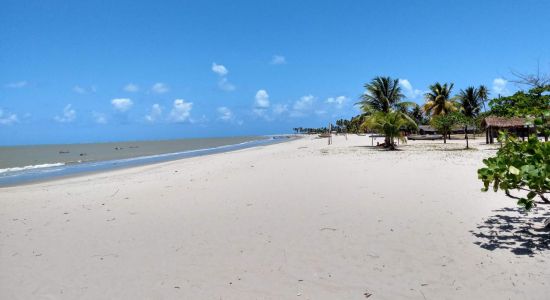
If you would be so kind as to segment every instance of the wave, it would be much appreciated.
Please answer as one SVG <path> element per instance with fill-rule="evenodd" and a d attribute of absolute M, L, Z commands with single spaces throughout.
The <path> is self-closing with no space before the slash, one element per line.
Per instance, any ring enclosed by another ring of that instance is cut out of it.
<path fill-rule="evenodd" d="M 16 172 L 29 170 L 54 167 L 64 166 L 66 164 L 64 163 L 58 162 L 60 163 L 50 163 L 44 164 L 32 165 L 20 167 L 15 167 L 0 169 L 0 174 L 11 172 Z"/>
<path fill-rule="evenodd" d="M 185 158 L 217 153 L 248 148 L 256 146 L 267 145 L 279 142 L 284 138 L 289 138 L 289 136 L 264 136 L 263 139 L 245 141 L 240 143 L 224 145 L 214 147 L 182 151 L 178 152 L 164 153 L 140 156 L 120 159 L 91 161 L 74 161 L 62 163 L 54 163 L 12 168 L 0 169 L 0 187 L 8 185 L 59 176 L 76 174 L 85 172 L 106 170 L 124 167 L 128 167 L 160 162 L 169 161 L 175 159 Z"/>

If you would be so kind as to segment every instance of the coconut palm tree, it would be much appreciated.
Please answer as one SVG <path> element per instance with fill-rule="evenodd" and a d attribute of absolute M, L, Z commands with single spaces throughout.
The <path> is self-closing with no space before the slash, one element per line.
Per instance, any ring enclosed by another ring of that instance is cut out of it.
<path fill-rule="evenodd" d="M 486 103 L 489 99 L 489 93 L 490 95 L 488 88 L 484 85 L 480 85 L 478 88 L 478 93 L 480 98 L 482 102 L 483 109 L 486 110 Z"/>
<path fill-rule="evenodd" d="M 454 86 L 453 82 L 452 84 L 444 83 L 443 85 L 438 82 L 430 86 L 429 85 L 430 92 L 426 93 L 425 96 L 426 102 L 424 106 L 424 110 L 427 114 L 432 116 L 448 114 L 457 110 L 456 105 L 453 98 L 451 97 L 451 93 Z"/>
<path fill-rule="evenodd" d="M 368 124 L 368 119 L 378 113 L 385 113 L 398 112 L 402 115 L 405 115 L 407 108 L 417 104 L 410 102 L 406 102 L 402 101 L 404 97 L 398 79 L 393 79 L 390 77 L 386 77 L 378 76 L 371 80 L 371 82 L 365 84 L 364 87 L 366 91 L 361 97 L 361 101 L 357 103 L 364 112 L 365 122 L 362 124 Z M 386 146 L 391 145 L 392 140 L 390 136 L 386 134 L 385 141 Z"/>
<path fill-rule="evenodd" d="M 465 137 L 467 145 L 467 148 L 469 148 L 468 137 L 468 123 L 473 121 L 474 118 L 478 116 L 489 94 L 485 86 L 482 85 L 477 88 L 473 87 L 472 86 L 460 91 L 457 97 L 460 107 L 460 111 L 465 118 L 466 118 L 466 122 L 464 122 Z"/>
<path fill-rule="evenodd" d="M 477 116 L 481 111 L 484 99 L 482 97 L 486 91 L 480 90 L 480 88 L 476 88 L 472 86 L 460 91 L 457 97 L 460 108 L 461 113 L 465 116 L 469 118 L 473 118 Z"/>
<path fill-rule="evenodd" d="M 402 102 L 404 96 L 399 85 L 398 79 L 393 79 L 390 77 L 383 77 L 379 76 L 374 78 L 371 82 L 364 85 L 366 92 L 361 96 L 361 100 L 358 104 L 365 113 L 370 114 L 377 112 L 389 112 L 393 110 L 398 110 L 403 111 L 414 103 L 410 102 Z"/>
<path fill-rule="evenodd" d="M 406 141 L 401 131 L 401 128 L 408 126 L 416 127 L 416 123 L 406 114 L 400 111 L 391 111 L 387 112 L 376 112 L 370 115 L 361 126 L 366 127 L 380 133 L 384 134 L 389 141 L 384 145 L 391 150 L 395 150 L 395 137 L 403 142 L 407 142 Z"/>

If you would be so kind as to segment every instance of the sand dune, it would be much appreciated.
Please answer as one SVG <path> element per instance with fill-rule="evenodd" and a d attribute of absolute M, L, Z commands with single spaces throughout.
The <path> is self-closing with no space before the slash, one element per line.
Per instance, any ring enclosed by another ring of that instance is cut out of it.
<path fill-rule="evenodd" d="M 439 141 L 418 141 L 402 146 L 401 151 L 389 152 L 371 148 L 369 138 L 350 135 L 347 140 L 341 136 L 335 137 L 330 147 L 325 140 L 309 137 L 280 144 L 23 186 L 0 189 L 0 299 L 366 299 L 547 299 L 550 294 L 550 254 L 545 233 L 531 234 L 520 226 L 543 215 L 544 211 L 521 215 L 503 194 L 481 193 L 476 173 L 482 158 L 493 154 L 495 146 L 480 145 L 481 139 L 472 142 L 477 150 L 461 151 L 463 140 L 444 145 Z"/>

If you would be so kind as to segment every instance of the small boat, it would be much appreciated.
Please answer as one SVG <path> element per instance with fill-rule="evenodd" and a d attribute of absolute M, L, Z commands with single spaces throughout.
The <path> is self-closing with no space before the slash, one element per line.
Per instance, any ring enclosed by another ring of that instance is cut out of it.
<path fill-rule="evenodd" d="M 322 133 L 317 136 L 320 138 L 326 138 L 331 137 L 331 133 Z"/>

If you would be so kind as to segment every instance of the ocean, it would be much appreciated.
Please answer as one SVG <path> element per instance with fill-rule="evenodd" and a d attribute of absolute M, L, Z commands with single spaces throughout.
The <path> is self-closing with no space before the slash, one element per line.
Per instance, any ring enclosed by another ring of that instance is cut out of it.
<path fill-rule="evenodd" d="M 8 146 L 0 147 L 0 186 L 7 186 L 90 172 L 142 165 L 158 162 L 223 152 L 276 143 L 288 140 L 289 136 L 247 136 L 239 137 L 203 138 L 150 141 L 118 142 L 81 144 L 38 145 L 24 146 Z"/>

